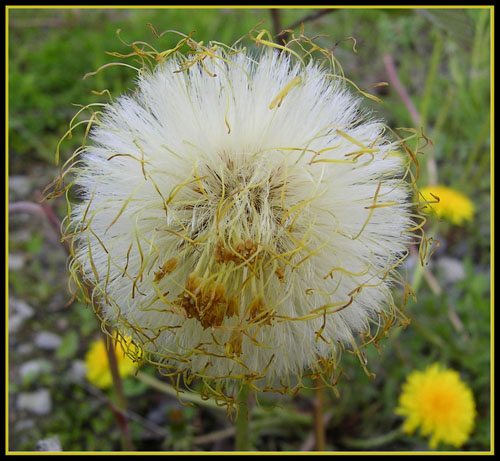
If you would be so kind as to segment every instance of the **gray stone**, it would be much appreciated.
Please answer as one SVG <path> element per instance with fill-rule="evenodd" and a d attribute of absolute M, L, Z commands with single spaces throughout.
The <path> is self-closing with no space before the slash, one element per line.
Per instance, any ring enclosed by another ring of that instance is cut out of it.
<path fill-rule="evenodd" d="M 26 319 L 21 316 L 17 315 L 9 315 L 8 324 L 8 328 L 9 334 L 14 334 L 18 332 L 20 330 Z"/>
<path fill-rule="evenodd" d="M 25 419 L 18 421 L 15 425 L 15 429 L 20 432 L 25 431 L 31 429 L 35 427 L 35 421 L 31 419 Z"/>
<path fill-rule="evenodd" d="M 34 345 L 31 343 L 24 343 L 26 344 L 21 344 L 17 347 L 16 348 L 16 352 L 21 356 L 32 356 L 34 352 Z"/>
<path fill-rule="evenodd" d="M 464 265 L 459 259 L 443 256 L 437 260 L 436 265 L 438 269 L 442 272 L 444 277 L 447 282 L 451 283 L 455 283 L 460 281 L 464 279 L 466 275 Z"/>
<path fill-rule="evenodd" d="M 12 199 L 24 199 L 28 198 L 31 194 L 33 188 L 32 181 L 29 177 L 22 175 L 13 175 L 8 177 L 9 197 Z"/>
<path fill-rule="evenodd" d="M 30 412 L 41 416 L 49 414 L 51 410 L 52 405 L 50 393 L 48 389 L 43 388 L 33 392 L 24 392 L 19 394 L 17 400 L 17 405 L 20 410 L 25 410 Z"/>
<path fill-rule="evenodd" d="M 57 435 L 50 438 L 39 440 L 36 445 L 36 451 L 53 452 L 58 452 L 62 451 L 62 448 L 61 443 Z"/>
<path fill-rule="evenodd" d="M 85 364 L 82 360 L 74 360 L 71 364 L 69 372 L 68 372 L 70 380 L 74 382 L 80 382 L 84 381 L 86 376 L 87 370 Z"/>
<path fill-rule="evenodd" d="M 9 314 L 17 314 L 24 318 L 31 318 L 35 312 L 34 308 L 29 305 L 24 301 L 19 299 L 13 298 L 9 298 Z"/>
<path fill-rule="evenodd" d="M 14 214 L 11 219 L 13 222 L 14 218 L 16 221 L 24 221 L 19 224 L 25 226 L 19 229 L 15 229 L 15 231 L 11 233 L 10 238 L 18 243 L 25 243 L 29 242 L 32 238 L 32 231 L 28 224 L 32 223 L 33 217 L 29 215 L 25 214 Z"/>
<path fill-rule="evenodd" d="M 18 271 L 24 267 L 25 259 L 25 257 L 23 253 L 9 253 L 8 260 L 8 267 L 9 271 Z"/>
<path fill-rule="evenodd" d="M 9 298 L 9 303 L 8 307 L 9 311 L 8 324 L 8 328 L 9 334 L 17 333 L 22 327 L 25 321 L 33 316 L 35 312 L 34 309 L 22 300 L 13 298 Z"/>
<path fill-rule="evenodd" d="M 46 350 L 56 350 L 60 345 L 62 341 L 61 337 L 51 332 L 46 331 L 42 331 L 37 333 L 35 337 L 34 342 L 39 348 Z"/>
<path fill-rule="evenodd" d="M 53 368 L 52 364 L 48 360 L 42 359 L 34 359 L 36 360 L 31 360 L 24 363 L 20 366 L 19 371 L 20 376 L 23 380 L 28 377 L 35 377 L 43 373 L 50 373 Z"/>

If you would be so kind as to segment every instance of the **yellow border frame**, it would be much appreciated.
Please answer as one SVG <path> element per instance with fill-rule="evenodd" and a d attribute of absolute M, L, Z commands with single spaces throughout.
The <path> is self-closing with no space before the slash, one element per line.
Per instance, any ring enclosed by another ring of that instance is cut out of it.
<path fill-rule="evenodd" d="M 8 308 L 5 312 L 5 395 L 6 411 L 5 420 L 6 442 L 6 454 L 11 455 L 93 455 L 190 455 L 194 454 L 205 455 L 263 455 L 268 454 L 279 455 L 358 455 L 362 454 L 375 455 L 489 455 L 494 454 L 494 311 L 494 260 L 491 264 L 490 326 L 491 337 L 490 348 L 490 394 L 491 402 L 490 451 L 477 452 L 444 451 L 402 452 L 386 452 L 382 451 L 364 452 L 360 451 L 336 452 L 180 452 L 173 451 L 167 452 L 86 452 L 82 451 L 64 452 L 11 452 L 8 448 L 8 316 Z M 5 10 L 5 93 L 6 99 L 5 118 L 6 122 L 5 133 L 5 146 L 6 150 L 5 161 L 6 180 L 5 184 L 6 226 L 5 248 L 6 256 L 5 270 L 6 275 L 5 294 L 6 306 L 8 306 L 8 178 L 9 165 L 8 112 L 9 103 L 8 96 L 8 62 L 9 56 L 8 44 L 9 10 L 16 9 L 68 9 L 72 8 L 87 9 L 213 9 L 222 8 L 245 9 L 266 9 L 270 8 L 289 9 L 308 9 L 329 6 L 325 5 L 288 6 L 278 5 L 212 5 L 208 6 L 198 5 L 171 5 L 167 6 L 149 5 L 140 6 L 94 5 L 90 6 L 74 5 L 45 5 L 41 6 L 33 5 L 19 5 L 14 6 L 6 5 Z M 491 90 L 490 101 L 490 176 L 491 192 L 490 230 L 491 254 L 494 254 L 494 102 L 494 5 L 484 5 L 382 5 L 354 6 L 348 5 L 330 5 L 338 9 L 409 9 L 413 8 L 442 9 L 464 8 L 469 9 L 490 9 L 490 86 Z"/>

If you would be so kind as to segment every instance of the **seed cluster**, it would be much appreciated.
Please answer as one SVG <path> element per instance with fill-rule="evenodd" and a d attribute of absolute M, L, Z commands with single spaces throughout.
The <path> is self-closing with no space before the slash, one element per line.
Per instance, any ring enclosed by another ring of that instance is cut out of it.
<path fill-rule="evenodd" d="M 168 275 L 172 273 L 177 267 L 178 263 L 178 259 L 176 258 L 170 258 L 161 266 L 160 270 L 154 273 L 154 281 L 157 282 L 161 280 L 166 275 Z"/>
<path fill-rule="evenodd" d="M 271 325 L 272 316 L 271 312 L 267 309 L 264 300 L 261 296 L 257 296 L 248 306 L 247 311 L 249 314 L 249 320 L 254 321 L 252 322 L 260 321 L 265 324 Z"/>
<path fill-rule="evenodd" d="M 204 281 L 202 278 L 190 273 L 187 280 L 184 291 L 179 296 L 178 304 L 184 309 L 188 318 L 196 318 L 201 324 L 204 329 L 210 327 L 222 325 L 225 317 L 229 318 L 237 314 L 238 310 L 238 303 L 237 298 L 233 297 L 226 298 L 226 293 L 225 286 L 219 283 Z"/>
<path fill-rule="evenodd" d="M 148 360 L 171 377 L 200 378 L 208 384 L 203 391 L 219 399 L 232 393 L 230 380 L 247 380 L 255 390 L 288 392 L 301 387 L 304 374 L 324 377 L 323 382 L 336 383 L 335 371 L 344 348 L 355 352 L 365 366 L 360 347 L 378 340 L 388 328 L 404 318 L 397 309 L 390 288 L 401 281 L 408 294 L 405 282 L 394 269 L 405 259 L 413 234 L 424 226 L 409 201 L 415 154 L 406 144 L 416 133 L 396 142 L 387 136 L 384 124 L 363 114 L 358 96 L 352 97 L 333 55 L 302 36 L 293 43 L 300 48 L 296 54 L 287 43 L 279 54 L 261 32 L 254 39 L 263 48 L 260 55 L 220 44 L 205 46 L 185 37 L 186 55 L 176 49 L 150 55 L 134 44 L 132 55 L 143 60 L 156 59 L 152 69 L 140 73 L 137 90 L 95 110 L 93 103 L 83 108 L 91 111 L 84 144 L 68 161 L 54 185 L 53 198 L 77 186 L 84 200 L 69 211 L 64 235 L 71 245 L 71 278 L 89 304 L 98 299 L 100 320 L 133 338 Z M 320 62 L 307 64 L 313 52 L 320 52 Z M 67 136 L 82 123 L 72 120 Z M 326 56 L 330 60 L 331 72 L 322 65 Z M 64 187 L 67 173 L 76 178 Z M 409 162 L 396 150 L 409 153 Z"/>
<path fill-rule="evenodd" d="M 258 249 L 258 243 L 254 242 L 250 237 L 246 241 L 238 243 L 233 250 L 227 249 L 222 240 L 223 239 L 219 239 L 216 245 L 214 255 L 216 262 L 221 263 L 228 263 L 231 261 L 237 263 L 241 263 L 250 259 L 252 255 L 256 253 Z"/>

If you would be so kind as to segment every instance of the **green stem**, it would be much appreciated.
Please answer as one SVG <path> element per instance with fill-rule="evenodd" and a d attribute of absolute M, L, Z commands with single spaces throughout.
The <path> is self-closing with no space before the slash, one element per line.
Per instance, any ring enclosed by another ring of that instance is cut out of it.
<path fill-rule="evenodd" d="M 323 388 L 323 384 L 320 378 L 316 378 L 316 385 L 318 386 L 315 391 L 314 412 L 314 425 L 315 429 L 316 451 L 325 451 L 326 444 L 325 443 L 325 427 L 323 413 L 324 401 Z"/>
<path fill-rule="evenodd" d="M 489 136 L 490 132 L 491 124 L 489 115 L 484 120 L 475 143 L 473 147 L 470 152 L 467 162 L 464 168 L 462 169 L 461 182 L 462 183 L 469 181 L 472 175 L 471 173 L 474 167 L 476 167 L 479 162 L 479 157 L 483 150 L 487 150 L 485 144 Z M 476 177 L 479 179 L 480 175 Z M 472 184 L 476 184 L 473 181 Z M 487 158 L 487 156 L 483 156 Z"/>
<path fill-rule="evenodd" d="M 423 95 L 422 102 L 420 109 L 421 125 L 424 129 L 427 123 L 428 114 L 436 77 L 441 59 L 441 53 L 443 42 L 443 35 L 438 34 L 434 43 L 434 46 L 431 58 Z"/>
<path fill-rule="evenodd" d="M 367 439 L 356 439 L 347 437 L 342 439 L 342 443 L 349 447 L 361 450 L 368 450 L 382 446 L 394 441 L 398 439 L 403 433 L 402 428 L 398 428 L 390 432 Z"/>
<path fill-rule="evenodd" d="M 420 257 L 417 257 L 417 259 L 411 283 L 412 290 L 416 296 L 418 292 L 424 273 L 425 267 L 421 264 Z M 440 223 L 436 222 L 431 228 L 428 234 L 430 237 L 434 238 L 437 233 L 438 228 Z"/>
<path fill-rule="evenodd" d="M 250 444 L 249 421 L 249 410 L 250 386 L 243 384 L 240 389 L 238 397 L 239 406 L 236 421 L 236 443 L 235 445 L 236 451 L 249 451 Z"/>
<path fill-rule="evenodd" d="M 141 381 L 149 386 L 175 398 L 209 408 L 224 411 L 225 407 L 217 405 L 215 401 L 208 399 L 203 399 L 200 395 L 190 392 L 183 392 L 178 390 L 166 383 L 144 373 L 139 371 L 136 376 Z"/>
<path fill-rule="evenodd" d="M 477 22 L 473 46 L 471 56 L 471 63 L 470 67 L 471 71 L 473 71 L 479 68 L 481 64 L 481 60 L 483 53 L 487 53 L 488 48 L 489 35 L 488 24 L 490 17 L 490 13 L 486 9 L 480 11 Z"/>
<path fill-rule="evenodd" d="M 412 280 L 411 285 L 412 290 L 416 296 L 420 286 L 422 280 L 424 268 L 420 261 L 421 260 L 417 260 L 415 269 L 414 271 Z"/>
<path fill-rule="evenodd" d="M 435 142 L 448 118 L 450 111 L 451 107 L 455 100 L 456 90 L 454 87 L 450 86 L 446 94 L 444 101 L 441 105 L 438 114 L 437 112 L 436 120 L 431 132 L 430 138 Z"/>

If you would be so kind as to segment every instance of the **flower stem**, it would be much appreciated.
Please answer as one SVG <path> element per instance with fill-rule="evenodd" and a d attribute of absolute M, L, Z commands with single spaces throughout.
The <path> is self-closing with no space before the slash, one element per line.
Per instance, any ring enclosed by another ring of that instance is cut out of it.
<path fill-rule="evenodd" d="M 317 387 L 315 391 L 314 412 L 314 425 L 315 431 L 316 451 L 325 451 L 325 429 L 323 412 L 324 400 L 324 395 L 323 384 L 320 378 L 316 378 L 316 383 Z"/>
<path fill-rule="evenodd" d="M 389 80 L 402 100 L 414 124 L 421 127 L 421 119 L 420 115 L 418 111 L 405 88 L 399 79 L 394 61 L 390 53 L 383 56 L 384 64 Z"/>
<path fill-rule="evenodd" d="M 236 444 L 235 442 L 236 451 L 249 451 L 250 447 L 249 420 L 249 410 L 250 386 L 243 384 L 240 389 L 238 399 L 239 406 L 236 421 Z"/>
<path fill-rule="evenodd" d="M 106 346 L 106 351 L 111 372 L 113 384 L 113 389 L 116 402 L 116 408 L 120 411 L 116 413 L 117 421 L 121 431 L 122 441 L 122 446 L 125 451 L 133 451 L 134 449 L 129 425 L 126 413 L 126 400 L 124 395 L 122 381 L 119 373 L 117 360 L 116 356 L 114 340 L 109 338 L 113 338 L 112 330 L 108 327 L 106 327 L 107 333 L 103 333 Z"/>
<path fill-rule="evenodd" d="M 403 435 L 402 427 L 399 427 L 394 430 L 390 432 L 367 439 L 358 439 L 350 438 L 346 437 L 342 439 L 342 443 L 346 445 L 347 447 L 352 448 L 359 450 L 369 450 L 383 446 L 388 444 L 396 440 Z"/>
<path fill-rule="evenodd" d="M 216 404 L 215 400 L 203 398 L 199 395 L 188 391 L 185 392 L 179 391 L 170 385 L 154 377 L 139 371 L 136 376 L 142 382 L 166 394 L 176 398 L 182 401 L 186 401 L 192 403 L 212 409 L 224 411 L 224 407 Z"/>
<path fill-rule="evenodd" d="M 422 277 L 425 277 L 425 273 L 428 269 L 421 263 L 418 252 L 414 246 L 410 246 L 410 251 L 416 259 L 415 267 L 411 283 L 411 288 L 415 295 L 417 295 L 419 289 L 422 281 Z M 439 227 L 439 223 L 434 223 L 430 230 L 429 235 L 432 237 L 436 235 Z M 432 286 L 432 280 L 431 283 L 431 287 L 434 291 L 435 287 Z M 428 276 L 426 278 L 429 284 Z"/>

